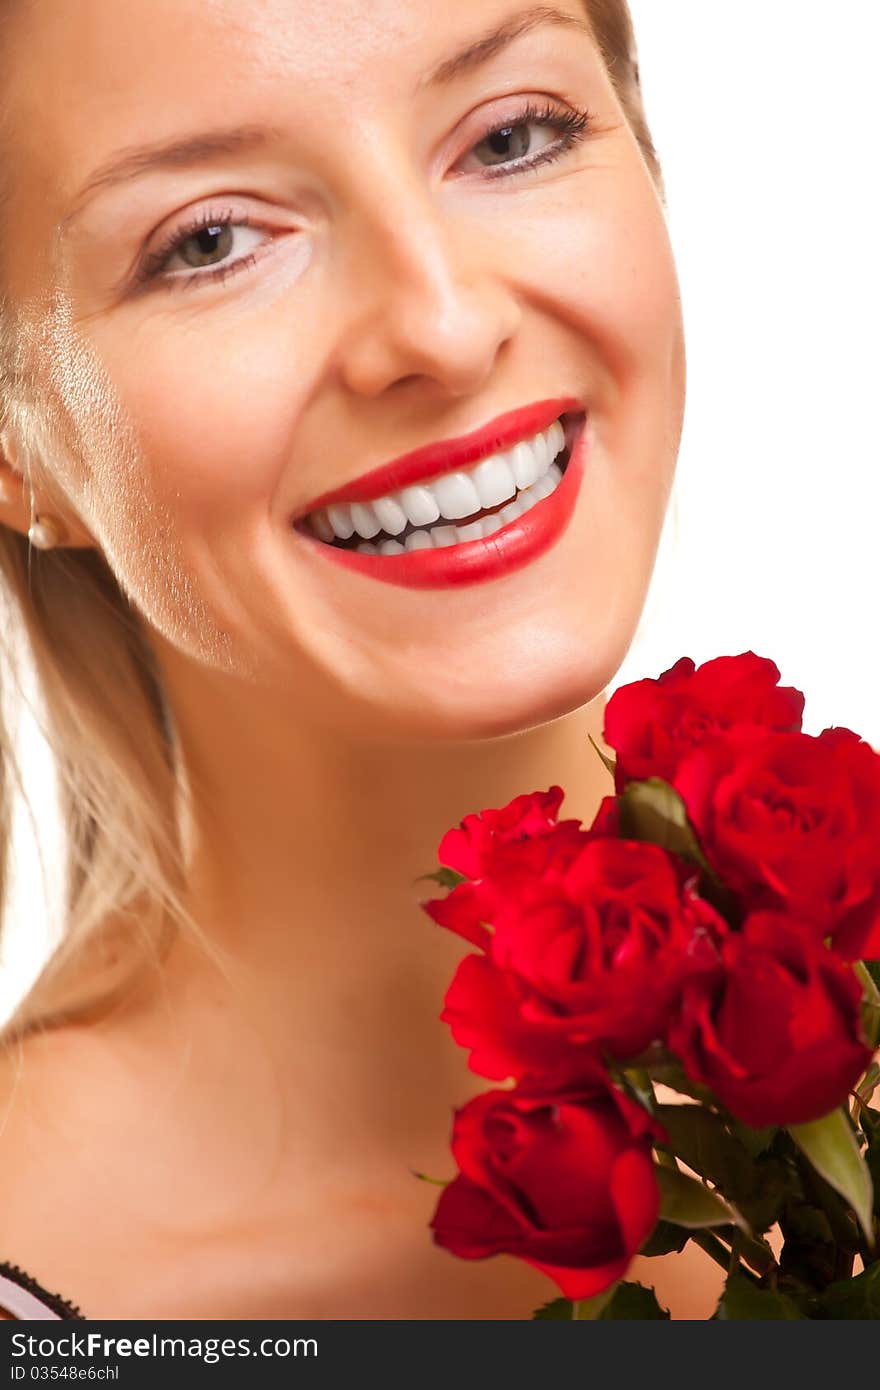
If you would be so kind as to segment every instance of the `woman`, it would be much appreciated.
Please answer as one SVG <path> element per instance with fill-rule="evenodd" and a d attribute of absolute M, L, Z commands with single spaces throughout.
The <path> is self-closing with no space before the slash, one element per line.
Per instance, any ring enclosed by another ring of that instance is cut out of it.
<path fill-rule="evenodd" d="M 437 1018 L 461 943 L 431 925 L 417 907 L 442 832 L 469 811 L 560 781 L 567 814 L 592 819 L 608 781 L 587 737 L 601 738 L 604 691 L 623 661 L 642 612 L 673 477 L 686 389 L 682 321 L 658 166 L 642 110 L 630 19 L 623 0 L 576 0 L 531 10 L 515 0 L 362 3 L 111 0 L 3 0 L 2 559 L 12 618 L 29 635 L 44 693 L 72 843 L 64 942 L 6 1029 L 1 1155 L 6 1285 L 89 1318 L 525 1318 L 554 1292 L 544 1276 L 509 1257 L 464 1263 L 432 1244 L 428 1225 L 437 1193 L 411 1170 L 451 1176 L 450 1112 L 483 1088 Z"/>

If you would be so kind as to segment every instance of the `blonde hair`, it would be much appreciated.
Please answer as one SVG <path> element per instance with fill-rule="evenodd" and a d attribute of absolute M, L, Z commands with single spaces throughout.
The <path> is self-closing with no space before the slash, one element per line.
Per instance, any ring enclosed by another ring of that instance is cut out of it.
<path fill-rule="evenodd" d="M 158 969 L 179 930 L 191 932 L 208 951 L 211 947 L 185 908 L 185 867 L 179 811 L 180 777 L 172 725 L 145 626 L 98 550 L 67 548 L 38 551 L 18 531 L 0 525 L 0 682 L 26 704 L 26 664 L 36 677 L 43 710 L 31 710 L 49 746 L 58 773 L 59 807 L 67 850 L 60 936 L 47 961 L 0 1031 L 0 1045 L 10 1045 L 32 1031 L 104 1016 L 135 990 L 148 966 Z M 0 293 L 0 438 L 11 438 L 21 450 L 28 486 L 38 481 L 51 491 L 51 478 L 43 475 L 43 460 L 51 457 L 52 422 L 13 303 Z M 632 21 L 625 0 L 584 0 L 593 31 L 617 95 L 665 207 L 662 175 L 643 109 Z M 2 698 L 0 702 L 0 904 L 8 899 L 13 798 L 17 788 L 32 813 Z"/>

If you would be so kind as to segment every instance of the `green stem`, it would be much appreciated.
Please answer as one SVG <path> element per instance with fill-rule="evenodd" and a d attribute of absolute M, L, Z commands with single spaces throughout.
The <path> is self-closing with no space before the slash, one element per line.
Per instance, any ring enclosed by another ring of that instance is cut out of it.
<path fill-rule="evenodd" d="M 880 1006 L 880 991 L 871 974 L 865 965 L 862 961 L 857 961 L 854 966 L 854 972 L 862 983 L 864 988 L 866 997 L 870 1003 Z"/>
<path fill-rule="evenodd" d="M 615 1281 L 612 1285 L 594 1297 L 573 1301 L 572 1314 L 572 1320 L 595 1320 L 599 1318 L 604 1309 L 611 1301 L 616 1291 L 619 1281 Z"/>
<path fill-rule="evenodd" d="M 777 1262 L 769 1245 L 759 1237 L 749 1237 L 739 1231 L 739 1254 L 742 1260 L 748 1264 L 761 1275 L 765 1275 L 777 1268 Z"/>
<path fill-rule="evenodd" d="M 709 1232 L 698 1230 L 691 1233 L 691 1239 L 713 1259 L 727 1274 L 730 1272 L 731 1252 L 720 1239 Z M 756 1283 L 758 1282 L 754 1274 L 747 1268 L 740 1265 L 740 1271 L 742 1275 Z"/>
<path fill-rule="evenodd" d="M 880 1040 L 880 992 L 873 978 L 863 962 L 859 961 L 854 964 L 854 971 L 863 986 L 864 1022 L 866 1034 L 870 1045 L 875 1048 Z"/>
<path fill-rule="evenodd" d="M 880 1084 L 880 1064 L 873 1062 L 855 1089 L 854 1093 L 858 1106 L 862 1109 L 868 1109 L 870 1101 L 874 1091 Z"/>
<path fill-rule="evenodd" d="M 730 1252 L 717 1237 L 706 1231 L 693 1231 L 691 1238 L 694 1243 L 704 1250 L 726 1273 L 729 1266 Z"/>

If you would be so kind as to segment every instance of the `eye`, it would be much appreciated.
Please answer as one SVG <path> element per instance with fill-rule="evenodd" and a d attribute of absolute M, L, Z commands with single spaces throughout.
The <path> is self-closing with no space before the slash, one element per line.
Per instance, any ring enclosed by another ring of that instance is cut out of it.
<path fill-rule="evenodd" d="M 217 213 L 209 208 L 188 224 L 176 229 L 158 249 L 146 256 L 137 274 L 137 282 L 142 284 L 154 279 L 190 284 L 197 280 L 223 279 L 254 264 L 257 257 L 251 248 L 265 239 L 265 233 L 252 226 L 247 215 L 235 216 L 231 209 Z M 230 259 L 236 248 L 247 253 Z M 187 275 L 177 272 L 188 269 L 196 273 Z"/>
<path fill-rule="evenodd" d="M 260 253 L 246 248 L 260 243 L 261 234 L 246 215 L 236 216 L 231 208 L 220 212 L 209 208 L 188 224 L 176 229 L 161 247 L 145 256 L 135 275 L 136 285 L 144 287 L 155 281 L 170 287 L 188 286 L 208 281 L 223 281 L 231 275 L 254 266 Z M 510 118 L 493 126 L 469 151 L 486 178 L 508 177 L 556 161 L 592 133 L 595 119 L 589 111 L 547 101 L 539 105 L 530 101 Z M 230 259 L 243 229 L 245 254 Z M 174 268 L 175 258 L 180 258 L 183 267 Z M 544 135 L 557 134 L 543 143 Z M 536 139 L 531 130 L 540 131 Z"/>
<path fill-rule="evenodd" d="M 559 159 L 569 150 L 582 141 L 591 130 L 593 117 L 589 111 L 548 103 L 538 106 L 531 102 L 510 118 L 490 129 L 469 153 L 476 158 L 486 177 L 508 176 Z M 544 135 L 556 130 L 557 136 L 542 144 Z M 541 133 L 536 137 L 533 132 L 535 128 Z"/>

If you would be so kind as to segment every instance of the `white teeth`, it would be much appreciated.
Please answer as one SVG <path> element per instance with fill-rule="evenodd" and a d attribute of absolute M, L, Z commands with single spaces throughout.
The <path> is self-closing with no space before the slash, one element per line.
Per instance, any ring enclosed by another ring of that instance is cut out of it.
<path fill-rule="evenodd" d="M 342 539 L 348 539 L 354 534 L 354 527 L 352 523 L 350 509 L 346 504 L 332 504 L 327 509 L 327 516 L 336 536 Z"/>
<path fill-rule="evenodd" d="M 483 459 L 467 471 L 457 470 L 428 483 L 400 489 L 397 493 L 367 502 L 333 504 L 312 514 L 310 519 L 313 532 L 323 541 L 350 540 L 353 535 L 367 543 L 381 531 L 387 536 L 400 536 L 408 526 L 433 529 L 415 531 L 402 543 L 385 541 L 376 546 L 356 546 L 363 553 L 394 553 L 456 543 L 456 539 L 474 539 L 479 524 L 483 536 L 492 534 L 552 491 L 563 475 L 554 460 L 565 447 L 565 431 L 558 420 L 540 434 L 509 449 Z M 510 503 L 491 516 L 462 528 L 434 524 L 439 521 L 455 521 L 491 507 L 510 499 Z M 383 548 L 389 544 L 397 545 L 397 550 Z"/>
<path fill-rule="evenodd" d="M 508 457 L 517 488 L 521 490 L 530 486 L 540 475 L 543 470 L 542 460 L 537 452 L 537 448 L 527 443 L 523 442 L 514 447 L 510 452 Z"/>
<path fill-rule="evenodd" d="M 397 555 L 405 552 L 450 546 L 488 537 L 522 515 L 555 490 L 563 475 L 555 463 L 529 488 L 519 492 L 514 499 L 498 511 L 464 526 L 440 525 L 427 530 L 418 530 L 411 533 L 402 544 L 395 540 L 387 540 L 377 546 L 365 541 L 356 547 L 358 552 L 366 554 Z"/>
<path fill-rule="evenodd" d="M 524 509 L 520 495 L 515 500 L 499 510 L 498 515 L 503 518 L 504 525 L 518 518 L 522 513 Z"/>
<path fill-rule="evenodd" d="M 536 482 L 529 491 L 540 501 L 554 490 L 555 486 L 554 482 L 549 478 L 549 474 L 545 473 Z"/>
<path fill-rule="evenodd" d="M 378 533 L 382 528 L 371 503 L 355 502 L 350 505 L 351 519 L 354 530 L 365 539 L 370 539 Z"/>
<path fill-rule="evenodd" d="M 481 518 L 463 527 L 454 527 L 458 542 L 465 542 L 483 538 L 483 522 Z"/>
<path fill-rule="evenodd" d="M 476 487 L 470 476 L 462 472 L 453 472 L 437 479 L 430 486 L 440 509 L 440 514 L 449 521 L 468 516 L 480 510 L 482 505 Z"/>
<path fill-rule="evenodd" d="M 374 501 L 371 505 L 382 529 L 391 536 L 397 535 L 406 528 L 409 519 L 405 511 L 393 497 L 384 497 Z"/>
<path fill-rule="evenodd" d="M 418 530 L 411 533 L 404 541 L 404 547 L 407 551 L 411 551 L 435 548 L 430 531 Z"/>
<path fill-rule="evenodd" d="M 327 513 L 323 508 L 313 514 L 313 525 L 315 532 L 321 540 L 331 544 L 336 537 L 336 533 Z"/>
<path fill-rule="evenodd" d="M 517 488 L 513 473 L 504 455 L 493 455 L 481 461 L 472 471 L 471 476 L 479 496 L 481 508 L 492 507 L 514 496 Z"/>
<path fill-rule="evenodd" d="M 566 433 L 563 429 L 562 420 L 555 420 L 546 433 L 546 441 L 548 441 L 548 454 L 545 458 L 549 465 L 562 451 L 566 445 Z"/>
<path fill-rule="evenodd" d="M 487 538 L 493 534 L 502 527 L 505 523 L 499 512 L 482 519 L 483 538 Z"/>
<path fill-rule="evenodd" d="M 416 526 L 430 526 L 440 518 L 440 509 L 434 496 L 428 487 L 421 486 L 412 486 L 401 490 L 395 495 L 395 499 L 403 509 L 409 521 Z"/>

